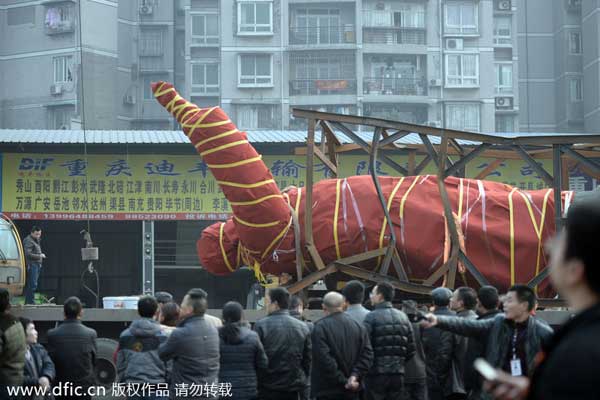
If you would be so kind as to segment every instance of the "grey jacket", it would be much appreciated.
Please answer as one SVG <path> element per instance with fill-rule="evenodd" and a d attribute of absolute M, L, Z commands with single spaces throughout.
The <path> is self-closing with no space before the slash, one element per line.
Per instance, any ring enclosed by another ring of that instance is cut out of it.
<path fill-rule="evenodd" d="M 348 315 L 361 324 L 363 323 L 365 318 L 370 311 L 367 309 L 361 304 L 354 304 L 349 306 L 345 312 Z"/>
<path fill-rule="evenodd" d="M 506 319 L 504 314 L 499 314 L 495 318 L 479 320 L 468 319 L 457 317 L 438 316 L 438 320 L 437 327 L 457 334 L 476 338 L 483 341 L 486 347 L 485 356 L 486 360 L 493 366 L 501 369 L 503 365 L 511 346 L 511 339 L 513 331 L 512 322 Z M 535 317 L 531 316 L 528 321 L 527 332 L 527 338 L 525 344 L 528 370 L 532 371 L 534 367 L 534 360 L 537 353 L 541 350 L 542 346 L 549 342 L 553 334 L 552 328 L 548 325 L 539 321 Z"/>
<path fill-rule="evenodd" d="M 41 256 L 42 253 L 40 240 L 34 238 L 29 234 L 23 241 L 23 246 L 27 264 L 33 263 L 37 263 L 42 264 L 43 260 Z"/>
<path fill-rule="evenodd" d="M 148 318 L 142 318 L 132 322 L 129 328 L 122 332 L 119 339 L 119 350 L 117 356 L 117 369 L 120 382 L 134 382 L 149 383 L 153 384 L 166 382 L 167 367 L 165 362 L 161 360 L 158 354 L 158 347 L 167 340 L 167 336 L 162 330 L 158 322 Z"/>
<path fill-rule="evenodd" d="M 217 329 L 202 316 L 192 316 L 183 320 L 171 334 L 165 343 L 159 347 L 158 354 L 161 360 L 166 361 L 173 360 L 173 368 L 170 382 L 171 388 L 180 383 L 191 384 L 218 383 L 220 353 L 219 352 L 219 339 Z"/>

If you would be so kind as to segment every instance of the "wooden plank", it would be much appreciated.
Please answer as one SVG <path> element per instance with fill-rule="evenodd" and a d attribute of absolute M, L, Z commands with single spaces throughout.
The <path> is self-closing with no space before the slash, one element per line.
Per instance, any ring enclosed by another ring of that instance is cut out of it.
<path fill-rule="evenodd" d="M 504 162 L 505 162 L 505 159 L 496 159 L 475 177 L 474 179 L 484 179 L 489 175 Z"/>
<path fill-rule="evenodd" d="M 307 170 L 306 177 L 305 200 L 305 241 L 308 248 L 313 244 L 312 215 L 312 205 L 314 163 L 314 140 L 316 120 L 312 119 L 308 121 L 308 126 L 307 149 L 308 149 L 306 162 Z M 313 260 L 317 266 L 316 260 Z"/>
<path fill-rule="evenodd" d="M 318 148 L 314 148 L 314 155 L 328 167 L 336 178 L 338 174 L 337 166 L 333 164 L 327 156 L 321 152 Z"/>
<path fill-rule="evenodd" d="M 308 287 L 315 283 L 319 280 L 328 275 L 337 271 L 337 267 L 334 263 L 324 268 L 319 270 L 308 275 L 303 279 L 287 287 L 287 290 L 292 294 L 298 293 Z"/>
<path fill-rule="evenodd" d="M 416 172 L 416 151 L 412 150 L 410 150 L 408 154 L 408 176 L 412 176 L 416 175 L 415 170 Z"/>
<path fill-rule="evenodd" d="M 422 172 L 427 166 L 431 161 L 432 159 L 430 155 L 426 155 L 426 156 L 419 164 L 415 170 L 414 176 L 415 175 L 420 175 Z"/>
<path fill-rule="evenodd" d="M 449 264 L 450 263 L 446 262 L 424 281 L 423 284 L 426 285 L 430 286 L 434 284 L 445 274 L 448 272 L 449 268 Z"/>
<path fill-rule="evenodd" d="M 431 287 L 420 284 L 416 284 L 408 282 L 404 282 L 389 276 L 380 274 L 350 265 L 336 262 L 339 271 L 352 276 L 375 283 L 384 282 L 388 282 L 397 289 L 407 293 L 420 294 L 429 294 L 433 288 Z"/>
<path fill-rule="evenodd" d="M 382 248 L 354 255 L 349 257 L 343 258 L 338 260 L 338 262 L 346 264 L 354 264 L 384 255 L 387 250 L 387 246 Z"/>
<path fill-rule="evenodd" d="M 322 270 L 325 269 L 325 265 L 318 251 L 315 246 L 311 243 L 307 243 L 306 246 L 308 252 L 312 259 L 314 264 L 317 268 L 318 270 Z"/>

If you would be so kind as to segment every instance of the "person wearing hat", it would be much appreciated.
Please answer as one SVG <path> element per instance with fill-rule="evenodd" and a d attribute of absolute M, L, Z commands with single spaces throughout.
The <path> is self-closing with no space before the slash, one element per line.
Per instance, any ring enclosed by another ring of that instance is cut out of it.
<path fill-rule="evenodd" d="M 456 341 L 455 335 L 449 332 L 434 328 L 423 331 L 422 335 L 423 347 L 425 353 L 427 377 L 428 396 L 429 400 L 441 400 L 446 398 L 451 394 L 450 385 L 447 384 L 451 378 L 452 364 Z M 456 316 L 455 312 L 449 309 L 450 300 L 452 296 L 452 292 L 446 288 L 441 287 L 434 289 L 431 293 L 434 309 L 432 314 L 444 316 Z"/>

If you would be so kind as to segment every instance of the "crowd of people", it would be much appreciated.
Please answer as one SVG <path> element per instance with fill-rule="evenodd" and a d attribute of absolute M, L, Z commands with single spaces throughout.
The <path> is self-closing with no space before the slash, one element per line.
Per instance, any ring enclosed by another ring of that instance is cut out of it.
<path fill-rule="evenodd" d="M 331 291 L 322 298 L 323 317 L 313 323 L 305 321 L 303 300 L 280 286 L 266 292 L 267 315 L 252 326 L 245 322 L 243 307 L 235 301 L 223 305 L 221 319 L 208 315 L 207 293 L 201 289 L 190 289 L 178 306 L 170 294 L 162 292 L 140 298 L 138 304 L 139 317 L 121 335 L 115 357 L 119 382 L 169 384 L 172 398 L 179 396 L 174 387 L 225 382 L 231 385 L 231 399 L 295 400 L 396 399 L 416 400 L 487 399 L 600 399 L 600 390 L 595 383 L 595 371 L 600 360 L 600 346 L 596 341 L 600 333 L 600 267 L 595 247 L 600 237 L 600 201 L 571 206 L 565 227 L 551 247 L 550 276 L 555 287 L 577 315 L 555 334 L 547 323 L 536 317 L 537 300 L 534 290 L 526 285 L 513 285 L 503 296 L 492 286 L 483 286 L 477 292 L 468 286 L 452 290 L 442 287 L 431 291 L 431 306 L 419 306 L 415 301 L 405 300 L 399 310 L 393 303 L 395 291 L 391 284 L 381 281 L 371 289 L 367 303 L 365 286 L 359 281 L 349 281 L 340 292 Z M 64 304 L 65 322 L 47 333 L 46 348 L 37 343 L 37 334 L 33 321 L 12 317 L 8 291 L 0 289 L 0 382 L 5 385 L 27 385 L 48 387 L 61 381 L 83 386 L 95 385 L 96 332 L 81 323 L 82 304 L 72 296 Z M 494 377 L 484 382 L 472 365 L 479 356 L 496 369 Z"/>

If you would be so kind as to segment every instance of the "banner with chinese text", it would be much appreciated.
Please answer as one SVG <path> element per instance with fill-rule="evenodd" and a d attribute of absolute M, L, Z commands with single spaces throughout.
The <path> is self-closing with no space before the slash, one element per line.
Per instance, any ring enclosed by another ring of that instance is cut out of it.
<path fill-rule="evenodd" d="M 194 155 L 88 155 L 87 162 L 82 155 L 9 154 L 2 154 L 2 211 L 15 219 L 74 220 L 86 219 L 117 220 L 219 220 L 227 218 L 232 210 L 204 162 Z M 306 161 L 304 156 L 264 156 L 263 160 L 271 170 L 281 188 L 291 185 L 304 186 L 306 174 Z M 524 161 L 508 160 L 491 173 L 488 179 L 516 185 L 524 189 L 537 189 L 545 187 L 544 183 Z M 341 165 L 341 177 L 368 173 L 368 159 L 366 155 L 342 155 L 340 159 Z M 492 160 L 482 159 L 471 161 L 466 171 L 468 177 L 473 177 L 486 168 Z M 329 178 L 331 173 L 317 160 L 315 171 L 315 180 Z M 377 167 L 380 176 L 394 175 L 392 169 L 379 161 Z M 408 156 L 391 156 L 395 161 L 406 167 L 408 163 Z M 423 173 L 435 174 L 435 166 L 431 162 Z M 551 162 L 543 161 L 544 167 L 551 173 Z M 419 156 L 415 159 L 417 164 L 424 158 Z"/>

